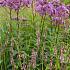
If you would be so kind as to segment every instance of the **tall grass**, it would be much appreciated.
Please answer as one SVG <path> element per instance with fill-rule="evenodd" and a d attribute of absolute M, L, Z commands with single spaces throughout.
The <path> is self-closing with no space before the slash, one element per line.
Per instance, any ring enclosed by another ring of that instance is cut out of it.
<path fill-rule="evenodd" d="M 26 9 L 20 8 L 22 9 L 18 12 L 20 13 L 13 11 L 9 10 L 9 9 L 4 7 L 3 9 L 1 6 L 0 11 L 1 9 L 0 14 L 0 70 L 70 70 L 70 26 L 69 28 L 70 24 L 70 20 L 69 20 L 70 18 L 66 20 L 65 24 L 56 25 L 52 24 L 54 23 L 49 21 L 52 19 L 48 17 L 50 16 L 40 17 L 38 13 L 35 13 L 34 6 L 34 1 L 31 8 L 24 8 Z M 70 2 L 65 0 L 65 3 L 67 3 Z M 15 20 L 15 15 L 18 18 L 16 19 Z"/>

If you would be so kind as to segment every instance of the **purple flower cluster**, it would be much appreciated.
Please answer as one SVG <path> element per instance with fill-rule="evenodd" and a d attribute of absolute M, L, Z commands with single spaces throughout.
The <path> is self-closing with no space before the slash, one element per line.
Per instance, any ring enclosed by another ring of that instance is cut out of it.
<path fill-rule="evenodd" d="M 24 6 L 27 6 L 32 3 L 32 0 L 21 0 L 21 4 Z"/>
<path fill-rule="evenodd" d="M 51 16 L 52 20 L 57 22 L 60 23 L 59 21 L 61 21 L 62 24 L 66 18 L 67 19 L 69 17 L 70 5 L 67 5 L 67 6 L 61 3 L 60 0 L 53 0 L 49 2 L 46 0 L 36 0 L 35 9 L 41 16 L 43 16 L 47 14 L 50 16 Z M 30 5 L 32 2 L 32 0 L 0 0 L 0 6 L 6 6 L 10 8 L 10 9 L 19 10 L 20 8 L 21 7 Z"/>
<path fill-rule="evenodd" d="M 22 6 L 29 6 L 27 5 L 31 4 L 31 0 L 1 0 L 0 2 L 0 6 L 6 6 L 10 8 L 11 9 L 17 10 Z"/>
<path fill-rule="evenodd" d="M 59 7 L 55 8 L 55 11 L 53 12 L 57 12 L 51 17 L 56 18 L 58 18 L 54 21 L 56 21 L 56 23 L 64 23 L 64 20 L 68 18 L 69 16 L 69 11 L 66 7 L 65 5 L 60 5 Z M 55 16 L 54 17 L 54 15 L 55 15 Z M 61 21 L 62 22 L 60 22 L 60 21 Z"/>
<path fill-rule="evenodd" d="M 4 0 L 0 0 L 0 6 L 5 6 L 6 5 L 6 1 Z"/>
<path fill-rule="evenodd" d="M 69 11 L 70 7 L 69 6 L 65 7 L 67 6 L 63 4 L 61 4 L 60 0 L 54 0 L 50 2 L 48 2 L 45 0 L 38 0 L 36 3 L 36 7 L 35 7 L 37 12 L 42 16 L 44 16 L 46 14 L 50 15 L 54 21 L 58 22 L 59 23 L 64 23 L 64 19 L 65 19 L 69 17 Z M 60 21 L 62 22 L 59 22 Z"/>
<path fill-rule="evenodd" d="M 45 15 L 46 13 L 46 7 L 47 3 L 46 0 L 38 0 L 36 3 L 36 11 L 40 13 L 41 15 Z"/>
<path fill-rule="evenodd" d="M 6 0 L 6 4 L 9 8 L 17 10 L 20 8 L 20 0 Z"/>

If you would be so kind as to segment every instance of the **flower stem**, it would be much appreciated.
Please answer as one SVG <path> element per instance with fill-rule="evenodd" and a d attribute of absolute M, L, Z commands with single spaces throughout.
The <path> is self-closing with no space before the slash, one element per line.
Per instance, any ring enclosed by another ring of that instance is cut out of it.
<path fill-rule="evenodd" d="M 12 19 L 11 13 L 12 15 L 12 9 L 10 9 L 10 19 Z"/>

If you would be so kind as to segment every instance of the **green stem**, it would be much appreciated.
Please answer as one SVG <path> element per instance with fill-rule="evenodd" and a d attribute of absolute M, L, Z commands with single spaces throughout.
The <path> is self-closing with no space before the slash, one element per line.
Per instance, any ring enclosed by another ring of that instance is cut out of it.
<path fill-rule="evenodd" d="M 42 16 L 41 21 L 42 25 L 41 32 L 42 37 L 43 35 L 44 25 L 45 17 L 46 16 Z"/>
<path fill-rule="evenodd" d="M 44 57 L 43 59 L 44 55 L 43 57 L 44 53 L 44 43 L 42 42 L 43 40 L 43 36 L 44 28 L 44 24 L 45 16 L 42 16 L 41 22 L 42 24 L 41 32 L 41 36 L 42 48 L 42 70 L 44 70 L 44 62 L 43 64 Z"/>
<path fill-rule="evenodd" d="M 44 53 L 44 47 L 42 47 L 42 70 L 44 70 L 44 66 L 43 68 L 44 62 L 43 64 L 44 57 L 43 59 L 44 55 L 43 57 Z"/>
<path fill-rule="evenodd" d="M 12 22 L 10 22 L 10 25 L 9 23 L 10 27 L 9 30 L 10 28 L 10 36 L 11 40 L 10 38 L 11 45 L 10 43 L 11 46 L 10 51 L 10 59 L 12 62 L 12 70 L 15 70 L 15 64 L 13 56 L 13 52 L 14 44 L 13 45 L 14 41 L 13 39 L 13 35 L 12 31 L 13 33 L 12 28 Z M 10 21 L 11 21 L 12 17 L 11 18 L 12 10 L 11 8 L 10 11 Z"/>
<path fill-rule="evenodd" d="M 34 3 L 36 1 L 32 1 L 32 6 L 31 4 L 32 10 L 32 22 L 34 25 L 35 14 Z"/>
<path fill-rule="evenodd" d="M 58 40 L 59 30 L 59 26 L 56 22 L 56 25 L 55 32 L 57 36 L 56 37 L 56 46 L 57 48 Z M 58 56 L 58 53 L 56 56 L 56 69 L 60 69 L 60 64 Z M 57 31 L 58 29 L 58 33 Z"/>
<path fill-rule="evenodd" d="M 11 13 L 12 15 L 12 9 L 10 9 L 10 19 L 12 19 Z"/>
<path fill-rule="evenodd" d="M 17 44 L 18 56 L 19 65 L 21 66 L 21 62 L 20 53 L 20 45 L 19 47 L 20 36 L 19 27 L 20 29 L 19 20 L 19 10 L 17 10 L 17 40 L 18 44 Z"/>
<path fill-rule="evenodd" d="M 4 66 L 5 70 L 7 70 L 6 65 L 5 56 L 6 58 L 5 53 L 4 51 Z"/>
<path fill-rule="evenodd" d="M 52 45 L 53 47 L 52 42 L 52 34 L 53 26 L 52 28 L 53 24 L 52 26 L 52 20 L 51 16 L 49 16 L 51 21 L 50 24 L 51 22 L 51 30 L 50 34 L 51 40 L 51 46 L 50 50 L 52 50 Z M 50 68 L 50 70 L 52 70 L 51 61 L 52 63 L 52 55 L 51 57 Z"/>
<path fill-rule="evenodd" d="M 1 36 L 1 31 L 2 31 L 0 27 L 0 47 L 2 48 Z M 0 65 L 0 70 L 2 70 L 2 62 Z M 2 58 L 2 56 L 0 51 L 0 60 L 2 60 L 1 56 Z"/>

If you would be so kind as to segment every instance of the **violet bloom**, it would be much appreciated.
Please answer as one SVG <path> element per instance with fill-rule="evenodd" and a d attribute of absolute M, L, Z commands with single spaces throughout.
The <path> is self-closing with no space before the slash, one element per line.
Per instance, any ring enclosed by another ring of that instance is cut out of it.
<path fill-rule="evenodd" d="M 70 15 L 70 5 L 68 5 L 66 6 L 69 11 L 69 17 Z"/>
<path fill-rule="evenodd" d="M 24 6 L 27 6 L 31 4 L 32 2 L 32 0 L 21 0 L 21 4 Z"/>
<path fill-rule="evenodd" d="M 67 8 L 65 5 L 62 5 L 56 8 L 59 12 L 60 11 L 63 12 L 64 10 L 64 12 L 69 10 Z"/>
<path fill-rule="evenodd" d="M 47 3 L 47 0 L 37 0 L 37 3 L 41 3 L 39 4 L 43 5 Z"/>
<path fill-rule="evenodd" d="M 58 17 L 59 15 L 58 11 L 54 8 L 51 14 L 52 17 Z"/>
<path fill-rule="evenodd" d="M 67 18 L 69 14 L 69 10 L 66 8 L 67 7 L 63 5 L 56 8 L 57 12 L 58 10 L 59 17 L 66 18 Z"/>
<path fill-rule="evenodd" d="M 59 0 L 52 0 L 53 2 L 57 2 L 57 3 L 61 1 Z"/>
<path fill-rule="evenodd" d="M 64 20 L 60 17 L 53 17 L 52 20 L 57 24 L 63 24 L 64 22 Z"/>
<path fill-rule="evenodd" d="M 52 15 L 52 13 L 54 9 L 54 8 L 53 4 L 49 2 L 46 6 L 46 12 L 50 15 Z"/>
<path fill-rule="evenodd" d="M 36 3 L 36 7 L 35 8 L 38 13 L 42 16 L 46 14 L 46 8 L 47 2 L 44 0 L 38 0 Z"/>
<path fill-rule="evenodd" d="M 4 0 L 0 0 L 0 6 L 6 6 L 6 1 Z"/>
<path fill-rule="evenodd" d="M 60 5 L 60 0 L 55 0 L 51 1 L 51 2 L 55 8 L 59 7 Z"/>
<path fill-rule="evenodd" d="M 66 6 L 69 11 L 70 11 L 70 5 L 68 5 Z"/>
<path fill-rule="evenodd" d="M 54 22 L 62 24 L 60 23 L 64 23 L 64 20 L 69 17 L 69 12 L 68 14 L 69 10 L 65 7 L 67 6 L 62 5 L 54 9 L 52 14 L 52 18 Z"/>
<path fill-rule="evenodd" d="M 6 0 L 6 5 L 10 8 L 15 10 L 19 10 L 19 9 L 21 5 L 21 1 L 19 0 Z"/>
<path fill-rule="evenodd" d="M 50 16 L 52 14 L 54 7 L 52 3 L 50 1 L 49 3 L 45 0 L 39 0 L 38 2 L 37 0 L 36 7 L 36 11 L 40 13 L 40 15 L 45 15 L 47 12 Z"/>

